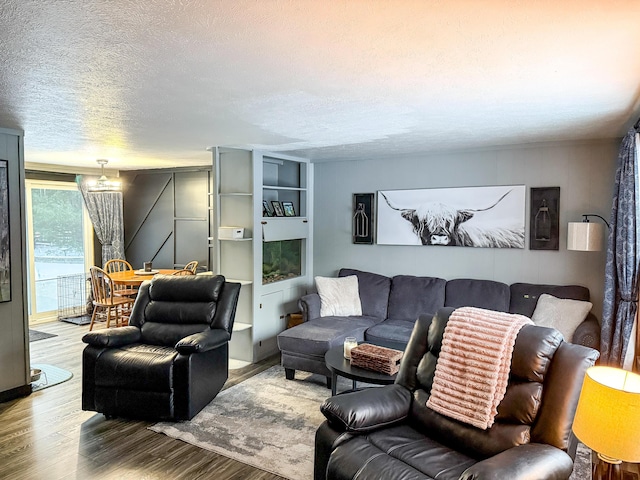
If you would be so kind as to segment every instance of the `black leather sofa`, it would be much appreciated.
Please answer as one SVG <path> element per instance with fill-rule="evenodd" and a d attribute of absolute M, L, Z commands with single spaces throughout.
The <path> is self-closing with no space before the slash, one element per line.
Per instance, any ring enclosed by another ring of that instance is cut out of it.
<path fill-rule="evenodd" d="M 151 281 L 143 283 L 135 301 L 128 326 L 87 333 L 82 339 L 87 345 L 83 352 L 82 409 L 99 412 L 109 417 L 118 416 L 159 420 L 187 420 L 194 416 L 218 394 L 228 377 L 228 345 L 232 331 L 240 288 L 240 284 L 226 282 L 224 276 L 156 276 Z"/>
<path fill-rule="evenodd" d="M 570 431 L 585 372 L 598 359 L 598 351 L 586 347 L 564 342 L 560 333 L 554 329 L 530 325 L 521 328 L 515 343 L 507 392 L 499 406 L 496 421 L 489 429 L 483 430 L 438 414 L 426 406 L 432 384 L 445 326 L 453 308 L 443 308 L 433 317 L 421 316 L 417 321 L 403 359 L 395 384 L 337 395 L 326 400 L 320 409 L 327 419 L 316 432 L 314 475 L 315 480 L 354 478 L 372 480 L 405 479 L 430 479 L 561 480 L 571 475 L 577 442 Z"/>

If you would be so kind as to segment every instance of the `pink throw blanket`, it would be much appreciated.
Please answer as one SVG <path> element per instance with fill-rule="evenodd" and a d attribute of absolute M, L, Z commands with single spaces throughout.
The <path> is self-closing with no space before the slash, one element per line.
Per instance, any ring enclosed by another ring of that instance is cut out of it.
<path fill-rule="evenodd" d="M 452 312 L 444 332 L 441 352 L 437 362 L 433 385 L 427 406 L 439 413 L 485 430 L 493 425 L 498 406 L 505 394 L 509 377 L 512 354 L 517 334 L 524 325 L 533 323 L 525 316 L 492 311 L 473 307 L 463 307 Z"/>

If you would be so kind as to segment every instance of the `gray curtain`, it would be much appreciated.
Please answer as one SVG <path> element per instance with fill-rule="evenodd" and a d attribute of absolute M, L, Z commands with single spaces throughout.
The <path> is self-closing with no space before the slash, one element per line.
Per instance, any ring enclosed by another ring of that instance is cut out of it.
<path fill-rule="evenodd" d="M 125 259 L 124 252 L 123 202 L 123 197 L 122 192 L 89 192 L 87 188 L 87 181 L 93 179 L 82 176 L 76 176 L 76 182 L 81 192 L 92 223 L 96 234 L 102 246 L 102 266 L 110 259 Z"/>
<path fill-rule="evenodd" d="M 637 143 L 638 123 L 625 135 L 620 148 L 615 183 L 607 250 L 607 257 L 605 271 L 605 283 L 601 343 L 601 363 L 607 365 L 622 367 L 629 343 L 636 340 L 630 338 L 635 321 L 638 304 L 638 242 L 640 238 L 638 231 L 637 213 L 639 205 Z"/>

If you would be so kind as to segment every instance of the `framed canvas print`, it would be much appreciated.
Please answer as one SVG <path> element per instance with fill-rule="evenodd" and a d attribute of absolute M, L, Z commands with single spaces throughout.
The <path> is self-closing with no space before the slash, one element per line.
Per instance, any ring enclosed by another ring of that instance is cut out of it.
<path fill-rule="evenodd" d="M 280 217 L 284 216 L 284 213 L 282 205 L 279 201 L 271 201 L 275 215 L 275 216 Z"/>
<path fill-rule="evenodd" d="M 272 212 L 267 201 L 263 199 L 262 203 L 263 207 L 263 211 L 262 213 L 263 217 L 269 217 L 273 216 Z"/>
<path fill-rule="evenodd" d="M 6 302 L 11 301 L 11 276 L 10 253 L 9 218 L 8 187 L 8 162 L 5 160 L 0 160 L 0 302 Z"/>
<path fill-rule="evenodd" d="M 291 217 L 296 216 L 296 215 L 293 203 L 287 201 L 283 201 L 282 204 L 283 209 L 284 213 L 284 216 Z"/>
<path fill-rule="evenodd" d="M 377 206 L 377 244 L 504 248 L 525 248 L 525 185 L 509 185 L 507 186 L 465 187 L 410 190 L 378 191 Z"/>
<path fill-rule="evenodd" d="M 530 188 L 530 213 L 529 250 L 559 250 L 559 209 L 560 187 L 547 187 L 543 188 Z"/>

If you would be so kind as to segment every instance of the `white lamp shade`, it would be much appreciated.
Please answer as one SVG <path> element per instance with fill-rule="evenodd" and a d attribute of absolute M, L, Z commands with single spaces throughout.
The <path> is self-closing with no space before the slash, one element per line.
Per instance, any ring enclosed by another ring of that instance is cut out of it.
<path fill-rule="evenodd" d="M 584 381 L 573 424 L 573 430 L 578 439 L 586 445 L 600 454 L 612 459 L 635 463 L 640 462 L 640 442 L 637 437 L 640 430 L 640 376 L 621 369 L 602 366 L 588 368 Z"/>
<path fill-rule="evenodd" d="M 604 227 L 601 223 L 582 222 L 570 222 L 568 225 L 567 250 L 586 251 L 600 251 L 603 249 Z"/>

